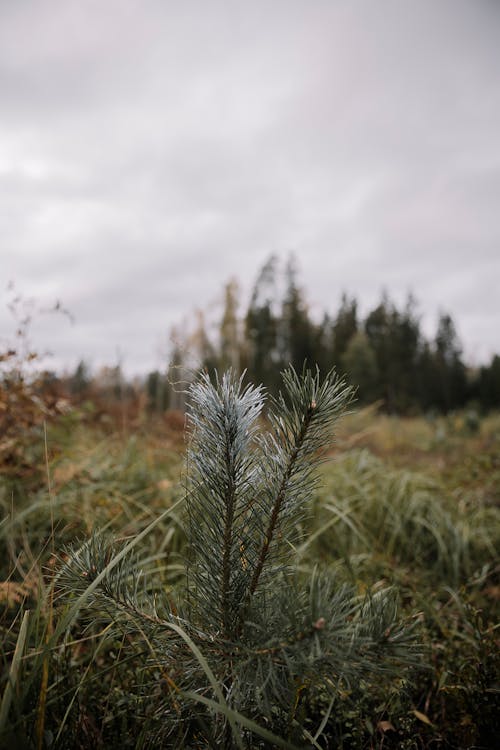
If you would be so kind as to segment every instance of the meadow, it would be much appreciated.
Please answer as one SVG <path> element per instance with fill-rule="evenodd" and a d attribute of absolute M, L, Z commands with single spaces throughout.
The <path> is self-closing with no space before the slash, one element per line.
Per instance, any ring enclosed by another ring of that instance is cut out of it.
<path fill-rule="evenodd" d="M 343 417 L 300 529 L 299 542 L 293 544 L 293 561 L 299 577 L 320 569 L 337 586 L 350 585 L 360 596 L 393 586 L 401 618 L 413 623 L 422 647 L 421 663 L 397 678 L 366 679 L 339 691 L 334 701 L 301 702 L 299 690 L 293 720 L 306 727 L 310 741 L 301 747 L 338 748 L 493 748 L 500 734 L 498 629 L 500 522 L 500 415 L 479 416 L 471 411 L 430 418 L 402 418 L 383 415 L 376 404 Z M 146 572 L 144 586 L 173 596 L 185 570 L 184 459 L 186 447 L 182 415 L 168 412 L 164 418 L 142 418 L 131 424 L 89 418 L 84 409 L 73 409 L 23 431 L 22 443 L 3 466 L 0 481 L 0 625 L 1 629 L 0 748 L 153 748 L 157 706 L 174 701 L 167 664 L 155 663 L 143 642 L 138 646 L 126 628 L 119 639 L 103 617 L 80 619 L 77 603 L 61 598 L 57 580 L 71 545 L 82 545 L 97 528 L 133 549 L 136 568 Z M 194 729 L 183 747 L 210 747 L 207 733 Z M 270 739 L 247 728 L 254 747 L 276 747 Z"/>

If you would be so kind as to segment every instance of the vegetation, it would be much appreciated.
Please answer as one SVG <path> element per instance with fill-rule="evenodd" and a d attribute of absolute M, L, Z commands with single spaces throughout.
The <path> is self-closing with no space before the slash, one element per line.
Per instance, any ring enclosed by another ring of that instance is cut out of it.
<path fill-rule="evenodd" d="M 172 331 L 168 363 L 163 370 L 154 370 L 141 378 L 127 380 L 119 363 L 92 372 L 83 358 L 73 372 L 64 374 L 47 371 L 34 377 L 29 358 L 39 365 L 39 357 L 31 351 L 28 335 L 32 312 L 18 311 L 26 303 L 18 295 L 11 304 L 20 339 L 0 352 L 0 371 L 6 402 L 12 402 L 0 416 L 1 432 L 23 429 L 16 415 L 15 400 L 29 392 L 25 387 L 15 390 L 19 379 L 44 406 L 48 413 L 66 408 L 67 402 L 79 407 L 90 423 L 99 419 L 105 422 L 137 427 L 145 415 L 162 419 L 168 410 L 186 411 L 186 388 L 200 370 L 211 373 L 232 369 L 239 375 L 245 373 L 247 382 L 262 384 L 268 393 L 276 397 L 280 388 L 280 372 L 291 365 L 298 372 L 305 366 L 325 372 L 335 367 L 356 389 L 358 404 L 365 405 L 378 402 L 381 410 L 391 414 L 449 414 L 466 408 L 473 419 L 500 407 L 500 354 L 493 355 L 490 363 L 474 368 L 464 361 L 461 344 L 452 317 L 444 311 L 439 317 L 434 338 L 424 335 L 416 301 L 411 295 L 400 309 L 385 292 L 375 308 L 361 317 L 357 300 L 343 293 L 337 312 L 326 311 L 321 319 L 312 318 L 292 257 L 281 274 L 277 258 L 272 256 L 258 274 L 246 311 L 242 309 L 238 283 L 233 279 L 225 285 L 220 313 L 209 323 L 202 311 L 197 310 L 192 323 Z M 58 302 L 51 311 L 67 314 Z"/>
<path fill-rule="evenodd" d="M 115 401 L 115 411 L 137 416 L 139 402 L 144 399 L 150 414 L 162 415 L 169 409 L 185 409 L 185 401 L 178 381 L 190 381 L 196 371 L 223 372 L 229 367 L 239 374 L 246 373 L 247 382 L 262 383 L 270 394 L 276 396 L 280 387 L 280 371 L 291 365 L 299 372 L 305 364 L 327 373 L 333 366 L 356 387 L 358 403 L 367 405 L 377 400 L 386 413 L 411 415 L 421 413 L 445 414 L 466 408 L 479 414 L 500 408 L 500 355 L 493 355 L 489 364 L 472 368 L 465 360 L 452 316 L 444 312 L 439 316 L 434 337 L 424 335 L 416 300 L 410 295 L 403 307 L 398 307 L 386 293 L 377 305 L 362 318 L 357 300 L 344 294 L 336 312 L 326 311 L 319 320 L 312 317 L 292 258 L 281 275 L 277 259 L 272 257 L 259 272 L 246 310 L 242 308 L 237 281 L 233 280 L 225 285 L 220 313 L 209 322 L 201 311 L 197 311 L 192 325 L 173 331 L 169 366 L 150 372 L 142 383 L 126 383 L 119 366 L 91 374 L 83 359 L 72 375 L 58 379 L 60 395 L 83 403 L 91 401 L 98 410 L 108 413 L 110 399 Z"/>
<path fill-rule="evenodd" d="M 435 336 L 430 339 L 423 334 L 416 300 L 410 295 L 401 309 L 385 293 L 377 306 L 362 318 L 357 301 L 344 294 L 336 314 L 326 311 L 321 320 L 313 319 L 304 294 L 300 287 L 294 261 L 291 257 L 281 275 L 277 259 L 273 255 L 259 272 L 247 309 L 239 316 L 238 286 L 233 280 L 225 288 L 223 313 L 208 334 L 203 316 L 199 315 L 194 333 L 176 336 L 175 354 L 178 365 L 194 363 L 209 372 L 231 366 L 239 372 L 246 371 L 249 381 L 264 384 L 269 393 L 276 395 L 280 386 L 279 372 L 291 364 L 299 372 L 305 363 L 326 372 L 333 367 L 342 372 L 357 389 L 358 402 L 366 404 L 379 400 L 383 409 L 389 413 L 408 414 L 427 412 L 445 413 L 468 406 L 483 412 L 500 407 L 500 358 L 494 355 L 490 364 L 476 369 L 467 366 L 452 317 L 444 312 L 439 316 Z M 171 375 L 156 373 L 156 377 L 163 380 L 166 394 Z"/>
<path fill-rule="evenodd" d="M 183 411 L 164 411 L 167 404 L 184 407 L 186 393 L 164 390 L 163 375 L 151 380 L 155 408 L 112 367 L 98 385 L 83 363 L 67 382 L 32 368 L 37 359 L 27 341 L 28 315 L 20 320 L 18 344 L 6 348 L 1 358 L 0 397 L 0 748 L 272 747 L 454 749 L 495 747 L 500 728 L 498 623 L 500 523 L 500 415 L 473 409 L 400 417 L 388 412 L 384 398 L 337 421 L 353 393 L 336 375 L 285 374 L 281 396 L 254 386 L 236 374 L 245 364 L 246 348 L 234 349 L 242 328 L 237 323 L 235 287 L 227 287 L 223 360 L 235 373 L 223 377 L 200 375 L 191 384 L 187 448 Z M 367 348 L 368 330 L 353 329 L 356 307 L 347 303 L 341 327 L 346 345 L 340 360 L 361 379 L 381 366 Z M 306 317 L 293 316 L 294 326 L 306 336 Z M 205 336 L 204 350 L 217 363 L 217 353 Z M 274 379 L 269 358 L 261 357 L 260 365 Z M 175 368 L 183 367 L 182 346 L 175 353 Z M 402 391 L 395 391 L 393 401 L 402 404 Z M 494 372 L 488 386 L 495 399 Z"/>
<path fill-rule="evenodd" d="M 339 424 L 333 460 L 321 465 L 319 484 L 305 468 L 316 455 L 314 440 L 290 474 L 281 533 L 268 535 L 270 512 L 296 443 L 301 409 L 322 415 L 315 439 L 327 439 L 324 429 L 348 397 L 337 381 L 329 379 L 326 392 L 312 375 L 302 385 L 289 375 L 287 401 L 274 403 L 264 424 L 258 418 L 263 393 L 228 377 L 213 387 L 205 377 L 195 387 L 185 490 L 178 483 L 185 450 L 179 423 L 148 423 L 115 431 L 101 419 L 93 426 L 82 410 L 56 415 L 24 438 L 33 468 L 28 472 L 23 461 L 2 474 L 1 579 L 0 592 L 3 673 L 0 708 L 1 738 L 5 747 L 136 747 L 277 746 L 360 748 L 494 748 L 498 731 L 498 564 L 494 552 L 499 548 L 500 420 L 493 415 L 471 425 L 468 414 L 424 420 L 377 415 L 374 407 L 351 415 Z M 267 537 L 270 545 L 258 584 L 253 587 Z M 233 520 L 229 524 L 227 499 L 232 477 Z M 411 668 L 419 652 L 419 669 Z"/>

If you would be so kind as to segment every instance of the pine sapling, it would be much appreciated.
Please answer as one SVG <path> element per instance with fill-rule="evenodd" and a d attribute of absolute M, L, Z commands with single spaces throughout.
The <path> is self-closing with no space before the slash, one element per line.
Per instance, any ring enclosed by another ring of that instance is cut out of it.
<path fill-rule="evenodd" d="M 98 535 L 72 554 L 59 576 L 62 589 L 84 598 L 90 578 L 102 577 L 86 602 L 93 612 L 148 646 L 150 667 L 162 673 L 167 692 L 157 695 L 154 715 L 157 743 L 172 747 L 204 746 L 257 747 L 259 742 L 285 747 L 316 743 L 327 721 L 315 730 L 299 718 L 303 710 L 320 696 L 328 695 L 332 706 L 337 696 L 363 681 L 398 677 L 422 658 L 413 625 L 399 621 L 395 592 L 390 588 L 362 598 L 347 585 L 337 585 L 331 576 L 313 571 L 308 580 L 294 568 L 294 548 L 317 485 L 316 469 L 333 441 L 333 427 L 352 400 L 353 391 L 332 371 L 321 381 L 319 372 L 304 371 L 300 376 L 291 368 L 283 373 L 283 392 L 275 399 L 271 398 L 264 418 L 265 391 L 259 386 L 246 385 L 230 371 L 213 382 L 204 374 L 190 388 L 189 439 L 186 462 L 186 522 L 187 544 L 186 584 L 176 591 L 175 601 L 160 592 L 151 597 L 133 558 L 124 556 L 117 565 L 111 564 L 117 548 Z"/>

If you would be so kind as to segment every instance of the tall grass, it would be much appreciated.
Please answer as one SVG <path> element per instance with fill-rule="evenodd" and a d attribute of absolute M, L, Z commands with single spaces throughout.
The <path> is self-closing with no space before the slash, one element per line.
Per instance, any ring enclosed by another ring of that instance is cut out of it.
<path fill-rule="evenodd" d="M 406 614 L 417 612 L 432 668 L 403 686 L 358 684 L 332 702 L 321 696 L 304 717 L 297 705 L 297 717 L 308 727 L 310 747 L 377 748 L 494 747 L 498 734 L 498 606 L 499 492 L 500 418 L 491 416 L 473 436 L 463 431 L 459 418 L 438 434 L 438 425 L 423 420 L 403 421 L 362 414 L 345 426 L 334 461 L 322 468 L 321 488 L 312 498 L 307 518 L 301 522 L 305 536 L 294 552 L 300 569 L 309 572 L 318 565 L 341 583 L 346 580 L 362 594 L 393 584 Z M 0 747 L 32 748 L 145 747 L 157 720 L 140 695 L 167 696 L 175 712 L 176 690 L 146 644 L 143 651 L 132 649 L 127 633 L 118 639 L 106 625 L 96 621 L 83 627 L 52 593 L 57 561 L 67 544 L 88 536 L 95 526 L 122 540 L 120 550 L 131 542 L 149 586 L 161 586 L 169 597 L 184 573 L 184 531 L 179 511 L 172 507 L 182 494 L 179 481 L 183 445 L 142 431 L 130 436 L 106 434 L 101 430 L 62 419 L 47 430 L 48 489 L 43 432 L 29 450 L 30 470 L 15 476 L 9 470 L 0 480 L 0 668 Z M 264 727 L 248 727 L 219 699 L 197 695 L 201 716 L 205 708 L 235 722 L 241 732 L 254 730 L 256 746 L 274 746 Z M 145 672 L 145 658 L 152 668 Z"/>
<path fill-rule="evenodd" d="M 77 425 L 72 430 L 63 422 L 48 429 L 46 463 L 43 443 L 32 450 L 38 463 L 27 477 L 9 472 L 0 484 L 1 523 L 0 528 L 0 622 L 2 629 L 0 657 L 5 677 L 0 686 L 3 699 L 0 728 L 0 747 L 48 747 L 57 740 L 57 746 L 88 747 L 90 729 L 83 727 L 85 712 L 89 711 L 97 678 L 91 669 L 102 660 L 107 661 L 116 644 L 109 641 L 105 629 L 84 630 L 59 609 L 55 619 L 54 574 L 65 545 L 97 528 L 112 530 L 116 536 L 140 548 L 139 565 L 171 585 L 183 568 L 179 553 L 183 545 L 183 533 L 174 507 L 181 493 L 176 489 L 182 446 L 177 445 L 162 453 L 160 442 L 149 437 L 110 435 Z M 121 647 L 120 656 L 104 667 L 101 674 L 102 688 L 112 686 L 126 695 L 126 679 L 121 687 L 113 679 L 131 660 Z M 124 710 L 118 710 L 112 695 L 107 695 L 101 722 L 106 723 L 115 713 L 122 717 Z M 87 692 L 89 708 L 81 709 L 80 698 Z M 17 664 L 15 685 L 12 680 L 12 664 Z M 13 661 L 23 643 L 22 660 Z M 96 736 L 103 731 L 98 726 Z"/>
<path fill-rule="evenodd" d="M 351 567 L 356 566 L 376 570 L 381 566 L 392 569 L 402 566 L 410 567 L 432 583 L 458 587 L 486 566 L 493 564 L 500 541 L 498 510 L 489 504 L 479 502 L 475 495 L 464 495 L 458 503 L 455 495 L 434 479 L 421 473 L 391 468 L 365 449 L 338 456 L 336 462 L 325 474 L 321 496 L 315 500 L 313 528 L 309 539 L 302 548 L 314 556 L 343 559 Z"/>

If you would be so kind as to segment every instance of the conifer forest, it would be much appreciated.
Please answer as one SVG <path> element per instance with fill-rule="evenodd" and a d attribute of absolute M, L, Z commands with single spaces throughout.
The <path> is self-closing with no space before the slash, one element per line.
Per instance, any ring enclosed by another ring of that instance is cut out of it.
<path fill-rule="evenodd" d="M 196 311 L 172 332 L 164 366 L 139 377 L 128 377 L 117 362 L 93 372 L 84 350 L 74 372 L 55 372 L 38 352 L 20 296 L 10 301 L 15 320 L 12 339 L 0 350 L 0 748 L 44 749 L 235 748 L 317 748 L 321 750 L 485 750 L 496 747 L 499 735 L 500 467 L 500 354 L 477 367 L 466 360 L 451 311 L 441 312 L 430 334 L 416 297 L 397 304 L 387 291 L 371 310 L 347 292 L 323 311 L 307 296 L 292 257 L 282 265 L 273 255 L 259 271 L 246 297 L 236 279 L 226 281 L 216 312 Z"/>

